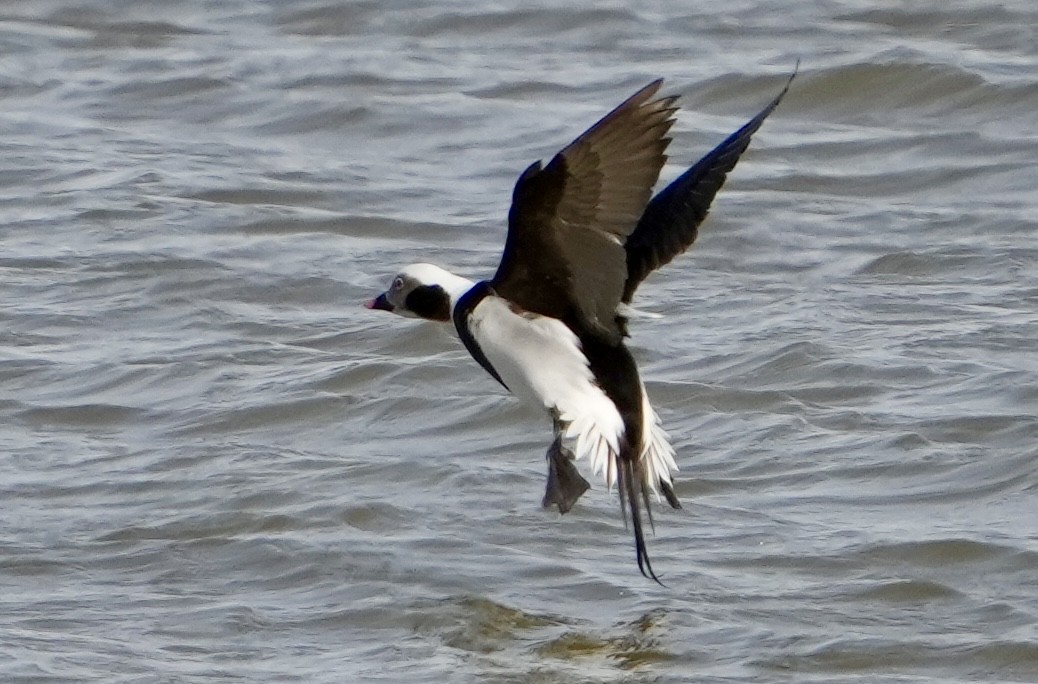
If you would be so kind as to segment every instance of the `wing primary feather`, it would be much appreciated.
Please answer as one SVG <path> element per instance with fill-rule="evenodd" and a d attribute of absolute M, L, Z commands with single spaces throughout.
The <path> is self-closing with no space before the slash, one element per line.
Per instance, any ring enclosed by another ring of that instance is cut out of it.
<path fill-rule="evenodd" d="M 621 301 L 629 304 L 637 287 L 650 273 L 685 251 L 696 239 L 699 226 L 707 216 L 711 203 L 727 177 L 751 142 L 752 137 L 783 99 L 798 71 L 800 61 L 781 91 L 765 108 L 655 196 L 647 205 L 645 211 L 625 245 L 628 273 Z"/>

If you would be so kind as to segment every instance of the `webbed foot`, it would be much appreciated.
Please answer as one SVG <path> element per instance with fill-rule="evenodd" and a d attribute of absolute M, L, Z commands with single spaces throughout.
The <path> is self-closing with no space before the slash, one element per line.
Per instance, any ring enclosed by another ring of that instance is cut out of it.
<path fill-rule="evenodd" d="M 573 462 L 574 456 L 570 450 L 562 446 L 562 437 L 558 435 L 547 451 L 546 457 L 548 462 L 548 475 L 545 495 L 541 503 L 546 509 L 556 504 L 561 514 L 567 513 L 573 506 L 584 492 L 588 490 L 590 485 L 579 473 Z"/>

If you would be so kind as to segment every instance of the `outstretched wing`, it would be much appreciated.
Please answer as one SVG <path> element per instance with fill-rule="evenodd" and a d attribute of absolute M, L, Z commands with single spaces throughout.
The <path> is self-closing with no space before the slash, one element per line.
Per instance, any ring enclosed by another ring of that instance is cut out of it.
<path fill-rule="evenodd" d="M 638 91 L 561 151 L 543 169 L 540 162 L 534 163 L 518 178 L 509 215 L 509 229 L 502 260 L 491 284 L 497 293 L 523 309 L 577 323 L 609 339 L 620 340 L 621 334 L 615 313 L 628 278 L 625 242 L 641 218 L 665 160 L 666 134 L 673 122 L 674 97 L 652 99 L 663 82 L 659 79 Z"/>
<path fill-rule="evenodd" d="M 627 277 L 623 290 L 622 301 L 629 304 L 639 284 L 654 270 L 668 263 L 691 246 L 697 236 L 699 226 L 706 217 L 713 199 L 751 141 L 752 136 L 783 99 L 796 75 L 795 70 L 781 92 L 757 115 L 655 196 L 647 206 L 639 222 L 626 241 L 626 255 Z"/>

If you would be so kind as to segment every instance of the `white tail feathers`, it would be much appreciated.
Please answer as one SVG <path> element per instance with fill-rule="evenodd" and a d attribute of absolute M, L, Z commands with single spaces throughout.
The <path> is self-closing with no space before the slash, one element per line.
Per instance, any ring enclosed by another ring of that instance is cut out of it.
<path fill-rule="evenodd" d="M 660 481 L 669 486 L 673 483 L 672 473 L 679 471 L 674 458 L 676 453 L 669 441 L 669 435 L 662 427 L 659 417 L 651 407 L 646 400 L 646 409 L 648 435 L 645 439 L 641 459 L 644 465 L 643 476 L 649 489 L 655 496 L 657 501 L 661 501 Z"/>
<path fill-rule="evenodd" d="M 611 433 L 603 431 L 594 419 L 593 414 L 587 413 L 568 424 L 565 434 L 565 439 L 576 439 L 574 453 L 577 459 L 587 458 L 592 472 L 596 476 L 603 476 L 607 487 L 610 491 L 617 481 L 617 455 L 619 451 L 619 434 L 615 431 Z"/>
<path fill-rule="evenodd" d="M 564 438 L 575 442 L 573 451 L 577 460 L 587 458 L 593 475 L 602 477 L 608 489 L 612 490 L 618 481 L 619 433 L 603 429 L 594 419 L 594 415 L 588 412 L 567 423 Z M 669 441 L 669 435 L 662 427 L 660 419 L 650 404 L 643 388 L 643 413 L 645 417 L 642 444 L 641 460 L 643 468 L 639 468 L 648 490 L 655 496 L 657 501 L 661 500 L 660 482 L 671 485 L 673 481 L 672 473 L 679 471 L 675 461 L 675 451 Z"/>

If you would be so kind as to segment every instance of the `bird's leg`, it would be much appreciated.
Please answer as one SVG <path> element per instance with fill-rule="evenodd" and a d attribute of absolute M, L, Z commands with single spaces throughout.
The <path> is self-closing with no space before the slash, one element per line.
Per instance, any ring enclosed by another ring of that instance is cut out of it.
<path fill-rule="evenodd" d="M 542 504 L 546 509 L 556 504 L 561 514 L 568 512 L 584 492 L 589 488 L 589 484 L 580 474 L 574 464 L 574 453 L 562 445 L 563 429 L 558 417 L 554 417 L 554 440 L 547 452 L 548 470 L 546 489 Z"/>

